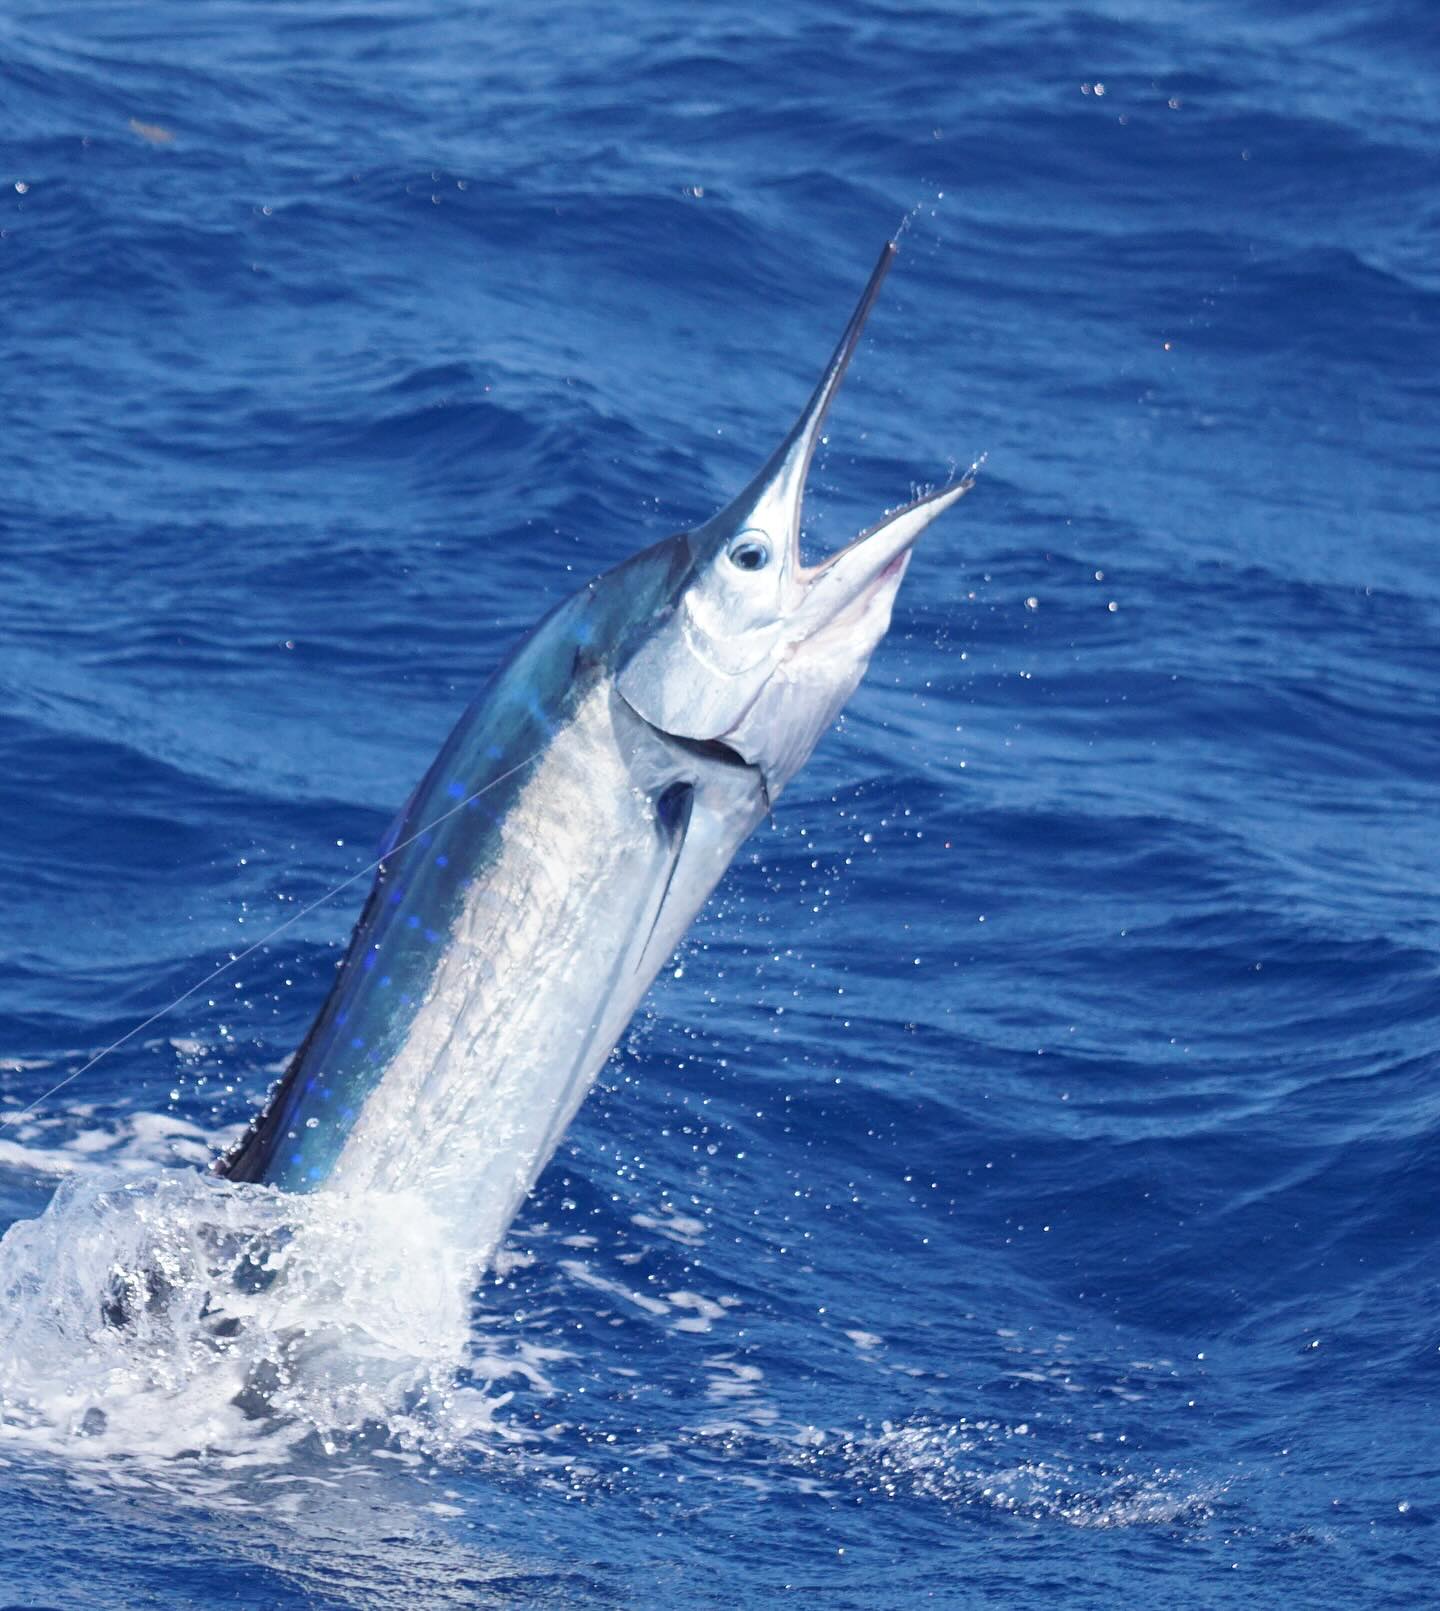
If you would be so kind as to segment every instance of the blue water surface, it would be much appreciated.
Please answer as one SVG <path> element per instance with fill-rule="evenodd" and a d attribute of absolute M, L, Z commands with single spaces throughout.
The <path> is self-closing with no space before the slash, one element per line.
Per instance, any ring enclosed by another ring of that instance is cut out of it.
<path fill-rule="evenodd" d="M 1440 1176 L 1440 410 L 1440 41 L 1430 0 L 970 0 L 970 4 L 468 5 L 452 0 L 9 4 L 0 15 L 0 441 L 0 1104 L 7 1115 L 362 865 L 467 700 L 527 626 L 591 574 L 727 502 L 789 426 L 888 232 L 902 249 L 813 473 L 808 539 L 819 553 L 984 452 L 980 486 L 924 539 L 866 686 L 733 870 L 548 1169 L 476 1305 L 491 1353 L 534 1366 L 491 1382 L 513 1436 L 330 1452 L 313 1440 L 208 1498 L 212 1456 L 175 1456 L 159 1473 L 0 1444 L 0 1603 L 30 1607 L 742 1606 L 1415 1607 L 1434 1598 L 1440 1494 L 1436 1183 Z M 149 1114 L 192 1137 L 184 1170 L 248 1116 L 324 998 L 363 880 L 0 1135 L 3 1222 L 40 1214 L 63 1170 L 132 1155 Z"/>

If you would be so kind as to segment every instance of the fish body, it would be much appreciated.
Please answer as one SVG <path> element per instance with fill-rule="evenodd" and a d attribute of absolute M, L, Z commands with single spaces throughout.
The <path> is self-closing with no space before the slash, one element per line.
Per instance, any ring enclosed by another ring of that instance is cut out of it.
<path fill-rule="evenodd" d="M 217 1171 L 286 1189 L 392 1193 L 421 1207 L 482 1258 L 494 1249 L 658 972 L 730 863 L 851 694 L 885 628 L 916 535 L 970 486 L 968 479 L 908 505 L 811 571 L 799 562 L 800 495 L 821 424 L 894 249 L 888 245 L 838 349 L 802 417 L 753 483 L 707 525 L 664 540 L 589 583 L 546 618 L 460 720 L 399 820 L 327 1002 L 265 1110 Z"/>
<path fill-rule="evenodd" d="M 768 806 L 760 772 L 731 754 L 669 739 L 637 715 L 618 693 L 604 663 L 584 648 L 604 599 L 584 592 L 561 607 L 461 720 L 391 833 L 402 848 L 383 864 L 329 998 L 269 1107 L 224 1172 L 301 1192 L 319 1187 L 420 1193 L 429 1209 L 488 1246 L 498 1240 L 657 973 Z M 657 557 L 630 568 L 629 581 L 644 588 Z"/>

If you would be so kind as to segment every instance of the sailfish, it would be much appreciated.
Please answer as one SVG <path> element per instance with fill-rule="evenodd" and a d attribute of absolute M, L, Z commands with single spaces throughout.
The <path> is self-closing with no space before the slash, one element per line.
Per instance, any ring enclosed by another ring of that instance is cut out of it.
<path fill-rule="evenodd" d="M 390 1193 L 434 1218 L 445 1238 L 483 1264 L 494 1251 L 645 994 L 745 840 L 762 822 L 857 686 L 884 633 L 917 537 L 973 485 L 971 474 L 907 503 L 814 567 L 801 562 L 803 489 L 824 421 L 896 250 L 888 241 L 842 337 L 798 421 L 744 491 L 705 524 L 662 540 L 587 583 L 541 621 L 461 718 L 398 819 L 327 1001 L 263 1111 L 215 1170 L 232 1181 L 265 1183 L 292 1192 Z"/>

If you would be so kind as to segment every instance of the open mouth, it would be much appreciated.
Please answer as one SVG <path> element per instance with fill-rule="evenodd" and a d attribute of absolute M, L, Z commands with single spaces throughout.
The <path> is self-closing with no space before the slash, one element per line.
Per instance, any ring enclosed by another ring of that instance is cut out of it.
<path fill-rule="evenodd" d="M 848 598 L 857 594 L 919 536 L 924 527 L 973 485 L 973 468 L 961 481 L 913 500 L 817 566 L 806 569 L 800 557 L 800 528 L 805 484 L 827 415 L 855 352 L 882 285 L 898 250 L 894 241 L 887 241 L 827 366 L 799 418 L 761 470 L 731 504 L 702 529 L 703 534 L 737 532 L 750 528 L 767 535 L 776 545 L 788 575 L 797 585 L 812 586 L 823 577 L 828 592 L 832 576 L 845 582 L 836 592 Z"/>
<path fill-rule="evenodd" d="M 833 706 L 836 711 L 858 682 L 866 660 L 889 624 L 891 607 L 911 550 L 927 526 L 972 487 L 975 472 L 911 500 L 811 568 L 804 565 L 799 547 L 805 481 L 829 410 L 897 248 L 887 241 L 833 354 L 799 418 L 756 476 L 723 510 L 682 537 L 688 562 L 678 594 L 619 673 L 617 687 L 632 708 L 663 732 L 701 739 L 724 736 L 743 757 L 769 756 L 766 772 L 788 775 L 803 761 Z M 767 720 L 784 729 L 784 740 L 761 731 Z"/>
<path fill-rule="evenodd" d="M 888 517 L 804 576 L 806 591 L 795 614 L 796 639 L 805 639 L 843 619 L 850 619 L 867 609 L 881 593 L 898 585 L 918 537 L 940 513 L 966 494 L 974 484 L 973 470 L 956 483 L 920 497 Z"/>

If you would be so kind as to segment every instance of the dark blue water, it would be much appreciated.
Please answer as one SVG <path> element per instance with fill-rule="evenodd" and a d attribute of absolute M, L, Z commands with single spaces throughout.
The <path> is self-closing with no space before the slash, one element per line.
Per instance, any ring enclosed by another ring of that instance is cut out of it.
<path fill-rule="evenodd" d="M 19 1606 L 745 1605 L 1402 1606 L 1433 1596 L 1440 1495 L 1436 1182 L 1440 1175 L 1440 409 L 1440 34 L 1424 0 L 1030 3 L 480 8 L 405 0 L 46 6 L 15 0 L 0 19 L 0 440 L 0 1099 L 12 1117 L 109 1042 L 365 862 L 461 708 L 522 630 L 588 575 L 725 503 L 789 426 L 886 235 L 906 218 L 900 258 L 834 417 L 809 509 L 817 552 L 985 451 L 980 487 L 924 540 L 865 688 L 731 874 L 557 1155 L 476 1302 L 473 1430 L 445 1416 L 245 1455 L 197 1424 L 156 1370 L 129 1422 L 134 1447 L 88 1445 L 77 1414 L 0 1443 L 0 1600 Z M 3 1220 L 38 1216 L 58 1182 L 193 1171 L 246 1118 L 318 1008 L 362 892 L 358 884 L 0 1134 Z M 0 1419 L 34 1428 L 9 1386 Z"/>

